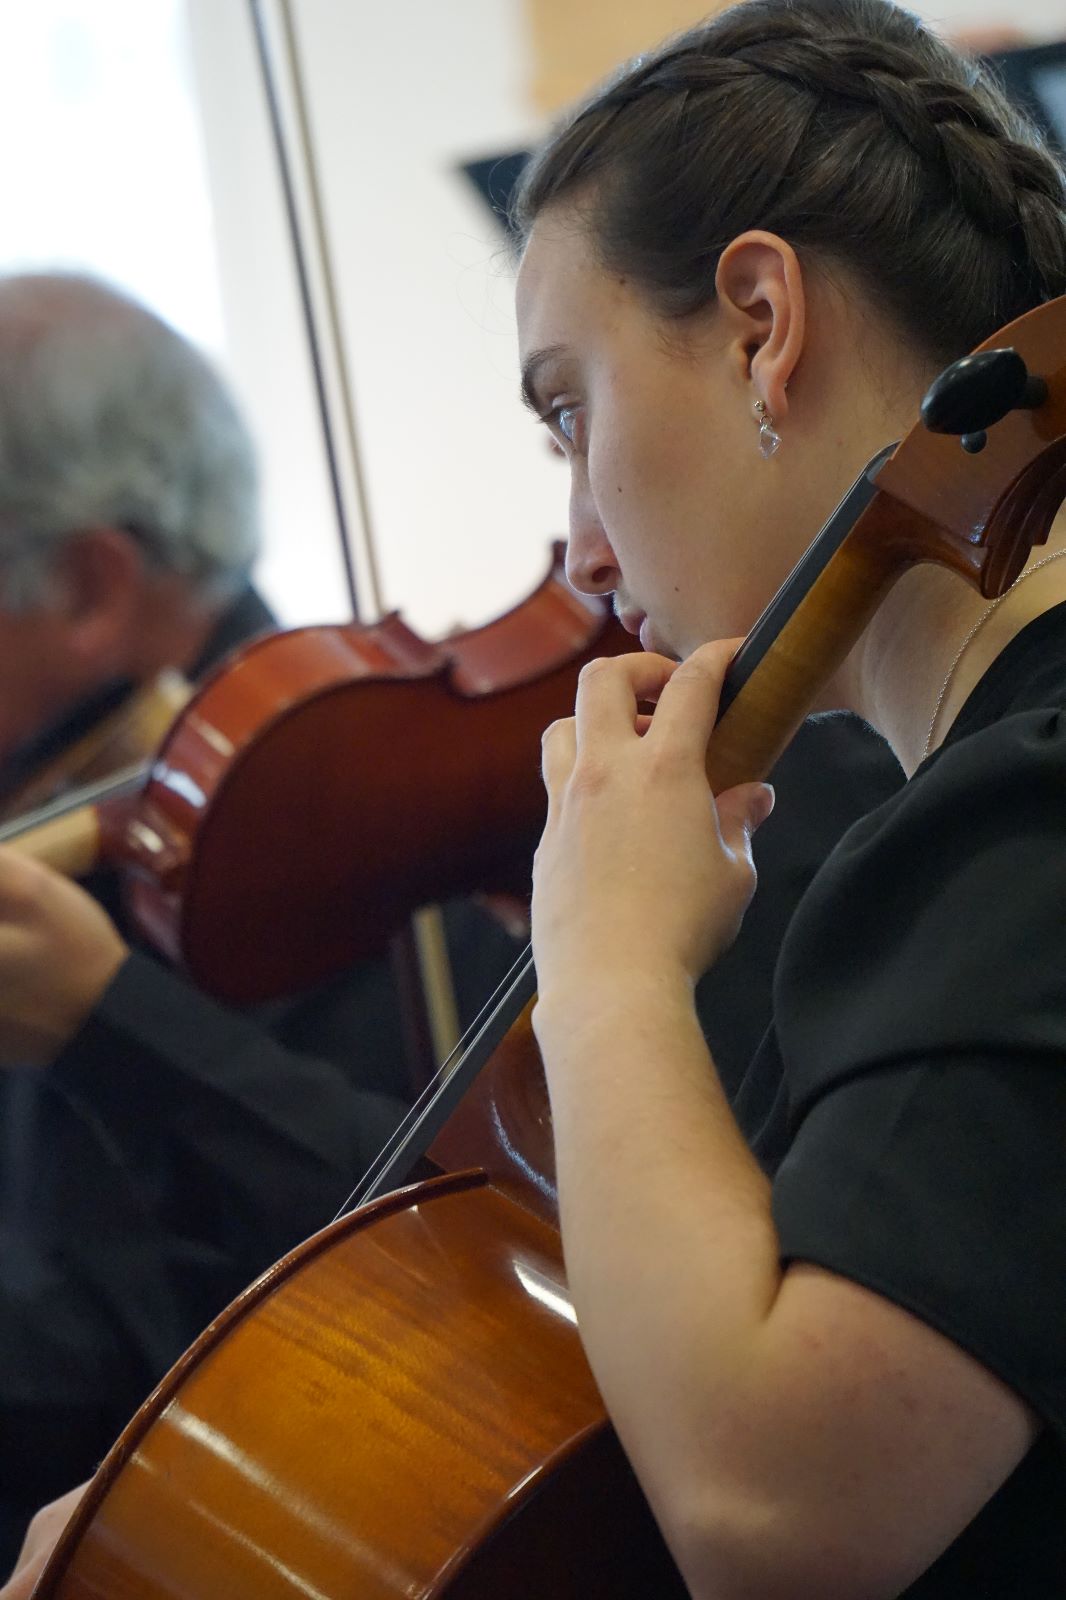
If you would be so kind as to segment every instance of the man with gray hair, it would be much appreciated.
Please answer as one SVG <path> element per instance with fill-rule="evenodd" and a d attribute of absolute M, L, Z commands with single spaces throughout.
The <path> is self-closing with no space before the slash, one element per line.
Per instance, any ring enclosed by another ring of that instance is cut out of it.
<path fill-rule="evenodd" d="M 222 652 L 215 634 L 225 618 L 225 645 L 272 625 L 270 615 L 248 588 L 248 575 L 259 548 L 256 472 L 251 440 L 228 392 L 203 356 L 153 313 L 116 291 L 81 275 L 33 274 L 0 279 L 0 800 L 36 764 L 48 743 L 62 748 L 68 723 L 89 724 L 98 710 L 166 666 L 191 673 Z"/>
<path fill-rule="evenodd" d="M 0 1537 L 0 1574 L 12 1558 L 33 1507 L 87 1475 L 154 1383 L 225 1303 L 271 1262 L 330 1217 L 393 1128 L 406 1086 L 400 1021 L 387 967 L 369 962 L 308 998 L 251 1018 L 219 1006 L 132 944 L 110 873 L 84 888 L 0 848 Z M 205 359 L 158 317 L 105 285 L 71 274 L 0 278 L 0 805 L 164 666 L 196 678 L 232 646 L 274 624 L 247 578 L 258 548 L 255 465 L 249 437 L 228 393 Z"/>

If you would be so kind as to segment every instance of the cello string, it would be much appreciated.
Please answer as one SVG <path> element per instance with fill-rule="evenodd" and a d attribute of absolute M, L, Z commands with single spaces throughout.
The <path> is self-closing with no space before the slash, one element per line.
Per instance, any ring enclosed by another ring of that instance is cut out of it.
<path fill-rule="evenodd" d="M 462 1068 L 468 1065 L 478 1047 L 508 1009 L 508 1004 L 532 973 L 532 948 L 530 945 L 516 960 L 388 1140 L 332 1220 L 336 1221 L 356 1206 L 384 1191 L 380 1189 L 385 1174 L 407 1156 L 411 1167 L 425 1149 L 415 1149 L 416 1140 L 433 1110 L 439 1106 L 454 1078 L 462 1078 Z"/>

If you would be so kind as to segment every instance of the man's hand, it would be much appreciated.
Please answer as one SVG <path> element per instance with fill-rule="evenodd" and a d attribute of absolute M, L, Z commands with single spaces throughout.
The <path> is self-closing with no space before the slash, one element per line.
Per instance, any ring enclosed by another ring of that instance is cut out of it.
<path fill-rule="evenodd" d="M 128 955 L 128 948 L 106 914 L 81 887 L 11 850 L 0 849 L 0 1065 L 47 1066 L 79 1029 Z"/>
<path fill-rule="evenodd" d="M 83 1484 L 38 1511 L 30 1524 L 14 1571 L 8 1581 L 0 1591 L 0 1600 L 29 1600 L 33 1588 L 62 1532 L 88 1486 Z"/>

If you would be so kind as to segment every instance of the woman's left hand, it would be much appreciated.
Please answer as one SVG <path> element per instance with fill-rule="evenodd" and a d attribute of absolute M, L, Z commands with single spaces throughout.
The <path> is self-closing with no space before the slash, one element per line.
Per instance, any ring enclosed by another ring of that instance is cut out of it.
<path fill-rule="evenodd" d="M 739 640 L 703 646 L 680 664 L 654 654 L 635 654 L 595 661 L 582 671 L 574 718 L 552 724 L 543 738 L 543 768 L 549 803 L 545 831 L 535 859 L 532 917 L 534 950 L 541 1001 L 553 994 L 661 971 L 695 981 L 733 941 L 756 886 L 750 836 L 772 810 L 774 792 L 764 783 L 744 784 L 712 798 L 705 771 L 706 747 L 715 722 L 723 679 Z M 656 702 L 653 716 L 639 712 L 639 702 Z"/>

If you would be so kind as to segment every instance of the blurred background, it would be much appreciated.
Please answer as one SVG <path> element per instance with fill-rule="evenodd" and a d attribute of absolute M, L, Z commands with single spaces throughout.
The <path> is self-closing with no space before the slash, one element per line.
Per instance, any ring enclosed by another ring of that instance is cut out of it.
<path fill-rule="evenodd" d="M 353 605 L 340 536 L 346 524 L 359 613 L 365 621 L 392 607 L 429 637 L 488 619 L 525 596 L 547 569 L 549 538 L 566 528 L 566 476 L 517 402 L 511 263 L 504 228 L 478 186 L 495 176 L 497 192 L 555 112 L 623 58 L 706 13 L 706 6 L 676 0 L 224 0 L 5 0 L 0 78 L 0 124 L 8 153 L 0 267 L 85 266 L 132 290 L 205 348 L 228 375 L 252 424 L 262 459 L 267 546 L 257 582 L 285 625 L 348 617 Z M 920 0 L 915 8 L 945 33 L 998 58 L 1012 90 L 1028 97 L 1050 133 L 1066 146 L 1066 0 Z"/>

